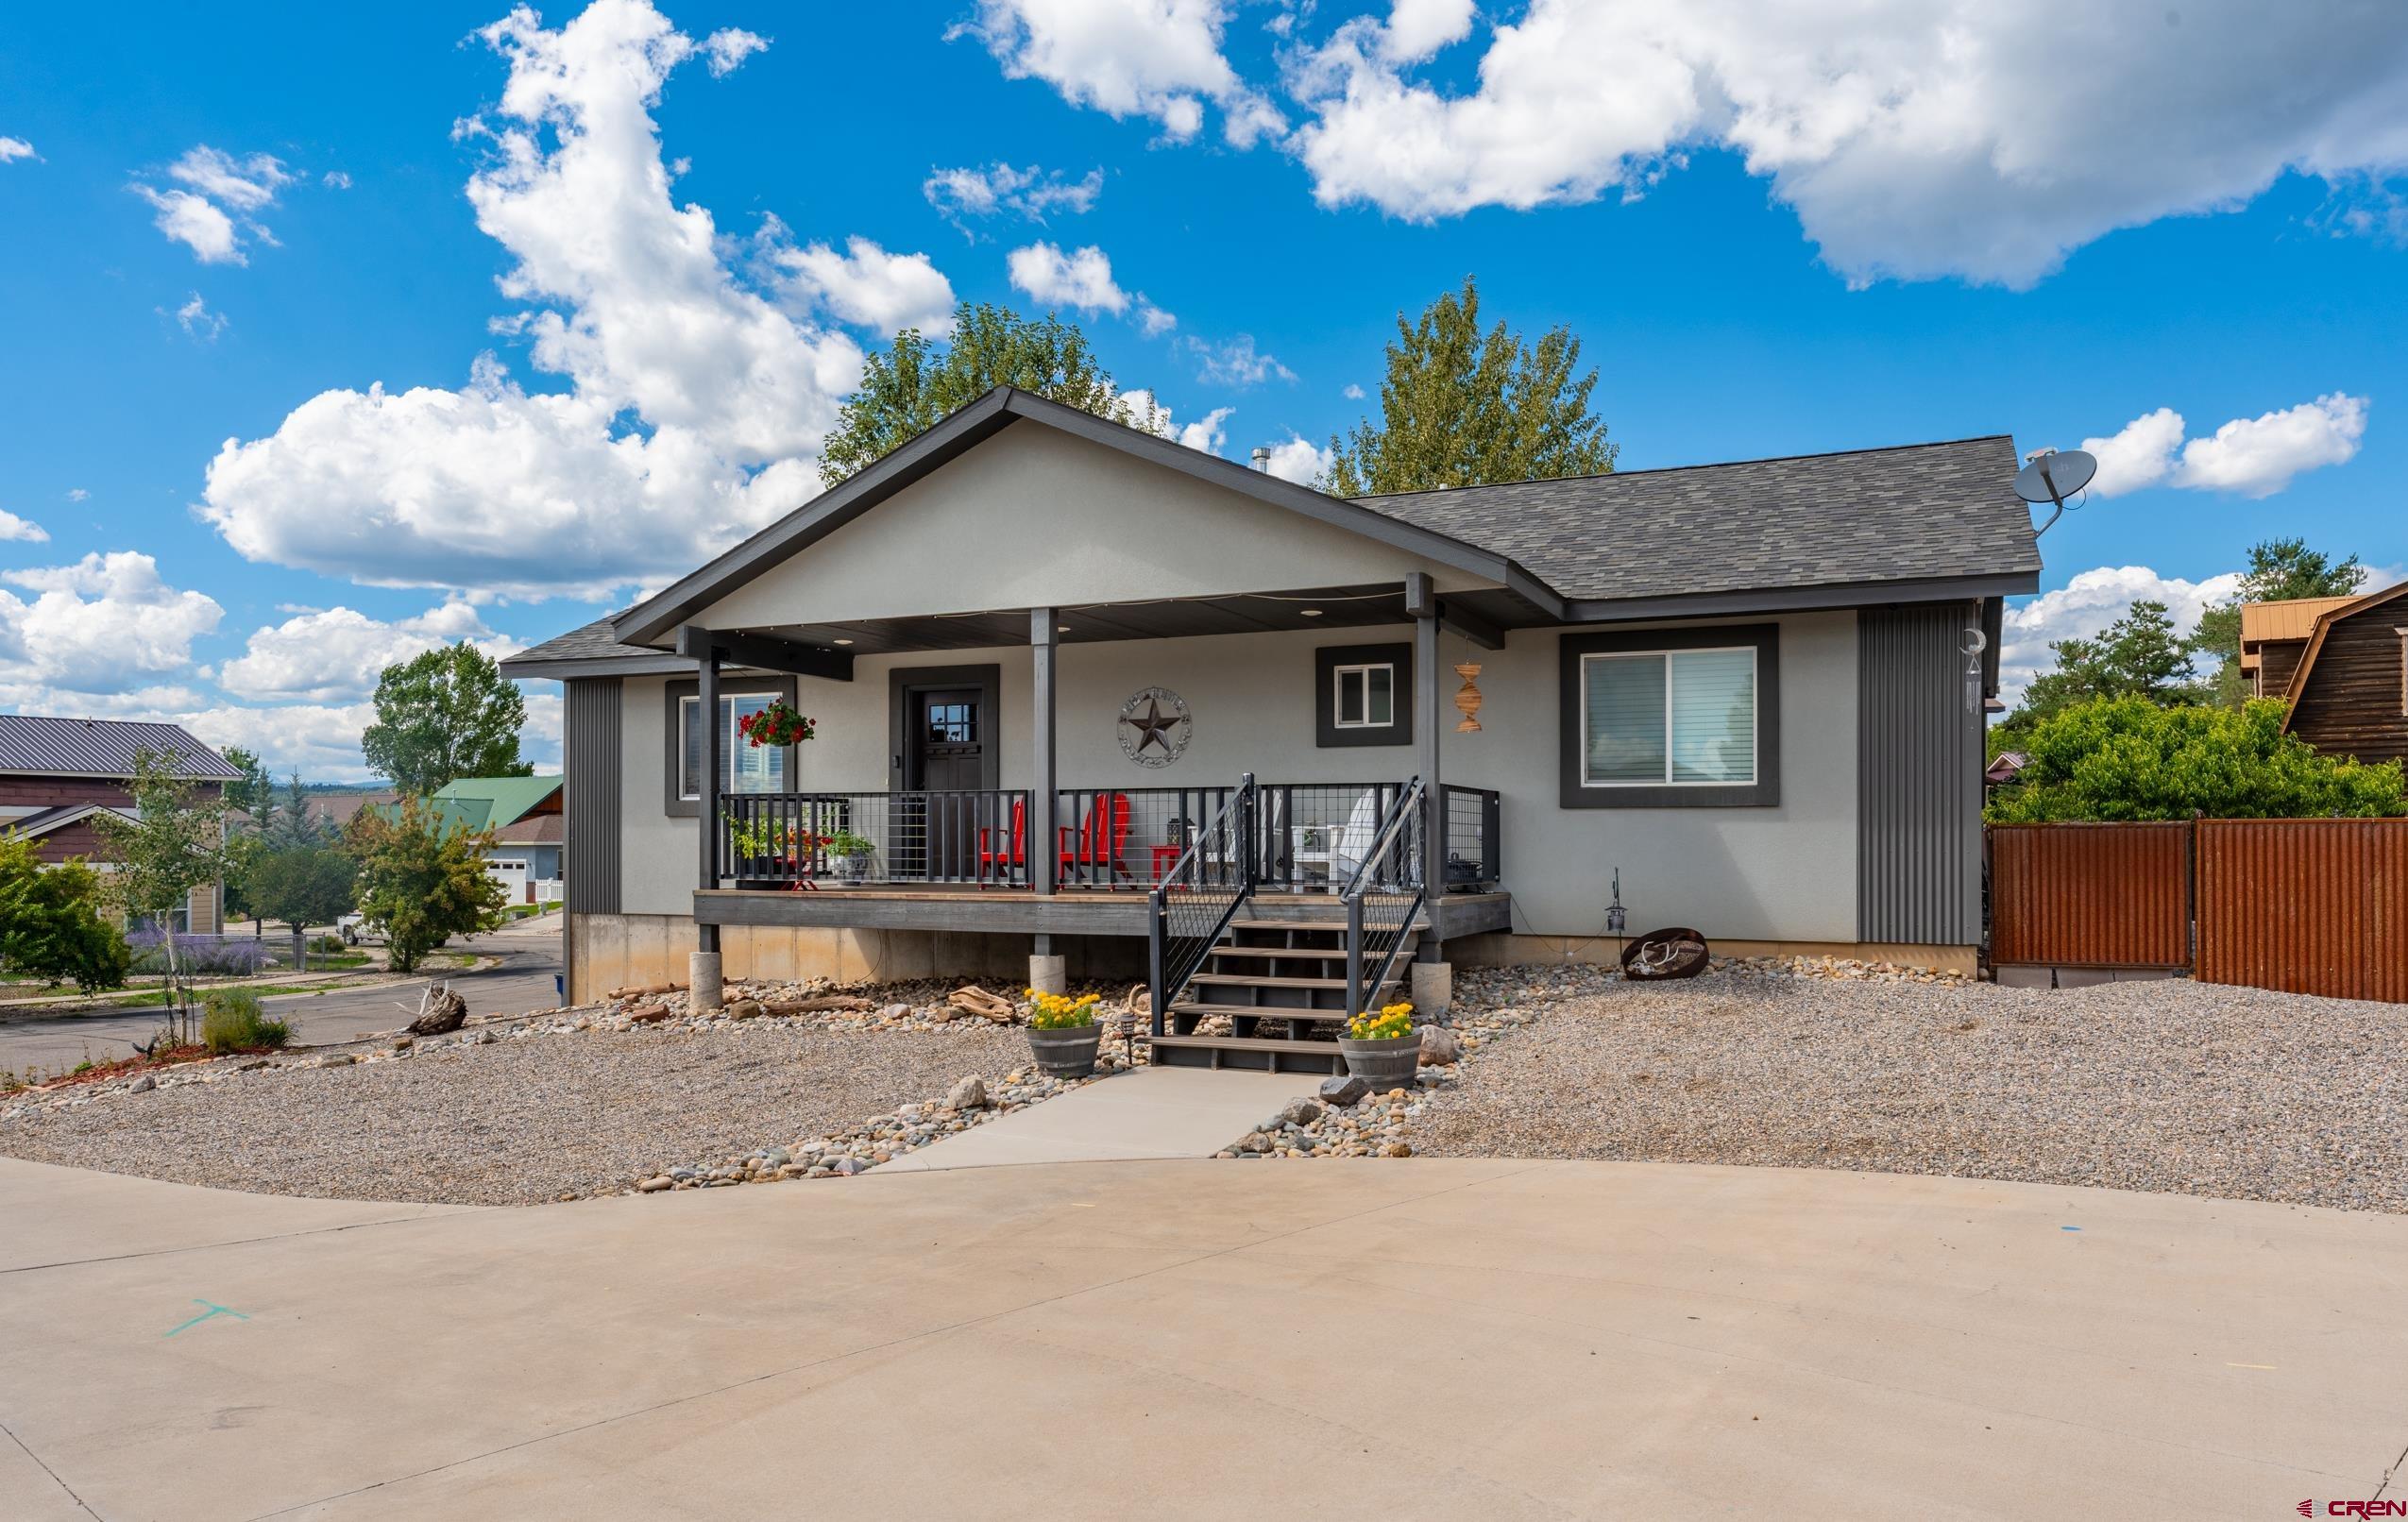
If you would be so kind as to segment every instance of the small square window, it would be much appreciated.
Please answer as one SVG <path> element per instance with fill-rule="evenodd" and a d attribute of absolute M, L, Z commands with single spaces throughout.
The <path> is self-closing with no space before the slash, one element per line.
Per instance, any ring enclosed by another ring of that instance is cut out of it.
<path fill-rule="evenodd" d="M 1331 673 L 1334 685 L 1334 726 L 1341 729 L 1386 728 L 1394 724 L 1394 668 L 1384 663 L 1336 667 Z"/>

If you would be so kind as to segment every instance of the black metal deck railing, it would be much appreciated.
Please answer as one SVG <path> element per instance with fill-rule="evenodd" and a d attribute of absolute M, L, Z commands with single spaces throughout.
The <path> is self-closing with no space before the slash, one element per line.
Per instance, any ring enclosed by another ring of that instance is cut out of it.
<path fill-rule="evenodd" d="M 1148 918 L 1148 984 L 1150 1030 L 1154 1037 L 1164 1035 L 1168 1006 L 1181 994 L 1252 891 L 1259 867 L 1254 849 L 1259 839 L 1259 790 L 1250 773 L 1231 791 L 1224 806 L 1196 831 L 1194 839 L 1151 888 Z"/>
<path fill-rule="evenodd" d="M 1441 787 L 1446 871 L 1442 892 L 1493 891 L 1501 885 L 1501 799 L 1499 791 L 1445 784 Z"/>
<path fill-rule="evenodd" d="M 1026 886 L 1029 880 L 1026 826 L 1029 794 L 1024 789 L 733 794 L 723 799 L 722 875 L 742 887 L 837 886 L 842 884 Z"/>
<path fill-rule="evenodd" d="M 1431 814 L 1430 801 L 1417 778 L 1409 784 L 1382 820 L 1361 865 L 1344 891 L 1348 1012 L 1364 1012 L 1384 985 L 1426 900 L 1424 842 Z"/>

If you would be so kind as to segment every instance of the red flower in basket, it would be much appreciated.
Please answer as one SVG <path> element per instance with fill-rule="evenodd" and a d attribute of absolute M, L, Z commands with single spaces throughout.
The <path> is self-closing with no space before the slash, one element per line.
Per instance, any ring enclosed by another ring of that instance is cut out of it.
<path fill-rule="evenodd" d="M 786 747 L 812 739 L 817 730 L 814 721 L 799 713 L 781 700 L 772 700 L 766 707 L 755 713 L 741 716 L 738 720 L 739 732 L 752 747 Z"/>

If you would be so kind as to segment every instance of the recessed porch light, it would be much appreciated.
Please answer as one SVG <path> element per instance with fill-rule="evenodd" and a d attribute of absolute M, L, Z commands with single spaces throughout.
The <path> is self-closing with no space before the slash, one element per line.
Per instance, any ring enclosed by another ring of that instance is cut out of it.
<path fill-rule="evenodd" d="M 1300 616 L 1308 618 L 1323 617 L 1323 610 L 1314 608 L 1300 609 Z"/>
<path fill-rule="evenodd" d="M 850 646 L 854 644 L 855 640 L 851 638 L 839 637 L 833 640 L 833 643 L 839 646 Z"/>

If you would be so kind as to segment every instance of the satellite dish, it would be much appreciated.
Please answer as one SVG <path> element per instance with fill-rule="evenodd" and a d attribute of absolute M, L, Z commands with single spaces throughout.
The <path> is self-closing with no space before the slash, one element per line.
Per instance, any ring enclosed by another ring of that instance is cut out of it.
<path fill-rule="evenodd" d="M 2053 502 L 2055 510 L 2049 519 L 2035 533 L 2044 533 L 2066 510 L 2066 498 L 2085 490 L 2096 475 L 2097 460 L 2086 450 L 2036 449 L 2014 481 L 2014 488 L 2027 503 Z"/>

